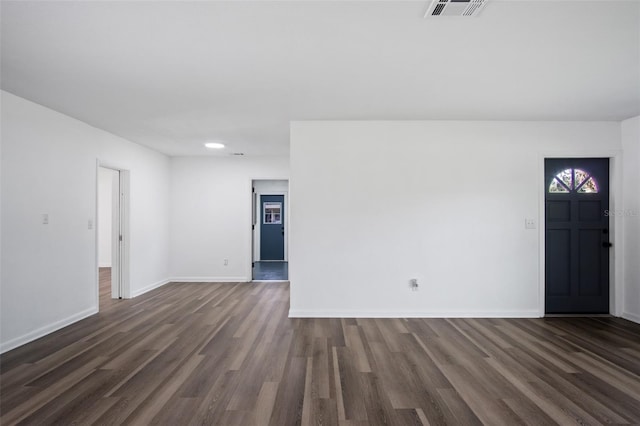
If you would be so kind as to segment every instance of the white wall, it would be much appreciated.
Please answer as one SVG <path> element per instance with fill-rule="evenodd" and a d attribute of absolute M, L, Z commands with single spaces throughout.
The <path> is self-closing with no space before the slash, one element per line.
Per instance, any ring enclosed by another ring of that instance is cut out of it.
<path fill-rule="evenodd" d="M 97 222 L 98 230 L 98 259 L 99 267 L 112 267 L 112 234 L 113 182 L 114 176 L 118 173 L 114 170 L 100 167 L 98 171 L 98 218 Z"/>
<path fill-rule="evenodd" d="M 130 242 L 130 274 L 131 292 L 135 295 L 166 282 L 168 275 L 168 215 L 169 161 L 168 157 L 110 134 L 79 121 L 3 91 L 1 95 L 2 109 L 2 205 L 1 318 L 1 350 L 6 351 L 94 313 L 98 310 L 96 239 L 96 213 L 97 160 L 131 171 Z M 42 216 L 49 214 L 49 225 L 42 224 Z M 93 229 L 89 229 L 89 221 L 93 222 Z"/>
<path fill-rule="evenodd" d="M 622 145 L 624 153 L 624 173 L 623 177 L 624 197 L 623 208 L 618 212 L 624 219 L 624 278 L 625 282 L 624 299 L 624 311 L 623 316 L 640 324 L 640 185 L 640 116 L 622 122 Z"/>
<path fill-rule="evenodd" d="M 291 123 L 290 244 L 291 316 L 540 316 L 540 206 L 543 154 L 608 156 L 620 149 L 620 123 L 454 122 L 293 122 Z M 538 230 L 525 230 L 525 218 L 537 219 Z M 419 278 L 420 291 L 411 292 L 408 283 L 410 278 Z"/>
<path fill-rule="evenodd" d="M 172 278 L 176 281 L 250 281 L 251 275 L 251 182 L 257 179 L 289 179 L 288 157 L 176 157 L 171 159 L 171 249 L 170 253 Z M 225 258 L 229 263 L 224 265 Z"/>
<path fill-rule="evenodd" d="M 288 261 L 288 221 L 289 210 L 288 199 L 288 188 L 289 184 L 287 180 L 257 180 L 259 181 L 254 181 L 253 186 L 255 190 L 256 198 L 256 224 L 254 232 L 254 260 L 259 262 L 260 258 L 261 230 L 262 208 L 260 201 L 260 196 L 263 195 L 284 194 L 284 200 L 285 210 L 284 214 L 285 238 L 284 261 Z"/>

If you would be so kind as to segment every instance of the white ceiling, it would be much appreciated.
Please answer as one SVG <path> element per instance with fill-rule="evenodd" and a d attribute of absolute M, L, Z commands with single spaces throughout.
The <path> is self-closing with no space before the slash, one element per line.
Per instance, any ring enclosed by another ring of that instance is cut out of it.
<path fill-rule="evenodd" d="M 423 18 L 428 1 L 339 1 L 177 2 L 155 1 L 102 2 L 1 2 L 2 82 L 3 89 L 170 155 L 211 155 L 201 144 L 210 139 L 224 140 L 229 147 L 223 154 L 242 151 L 248 155 L 288 155 L 289 121 L 307 119 L 619 120 L 640 114 L 640 1 L 501 1 L 491 0 L 478 18 Z"/>

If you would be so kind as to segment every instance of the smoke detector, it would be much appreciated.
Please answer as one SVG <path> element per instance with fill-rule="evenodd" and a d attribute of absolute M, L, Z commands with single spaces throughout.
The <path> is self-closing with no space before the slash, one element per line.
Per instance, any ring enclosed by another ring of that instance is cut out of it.
<path fill-rule="evenodd" d="M 433 0 L 428 9 L 424 17 L 435 16 L 477 16 L 480 12 L 488 0 Z"/>

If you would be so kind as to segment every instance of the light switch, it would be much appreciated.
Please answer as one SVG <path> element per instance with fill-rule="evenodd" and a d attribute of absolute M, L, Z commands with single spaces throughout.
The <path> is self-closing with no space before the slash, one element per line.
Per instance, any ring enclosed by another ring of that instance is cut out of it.
<path fill-rule="evenodd" d="M 526 219 L 525 220 L 525 229 L 536 229 L 536 221 L 537 220 L 528 218 Z"/>

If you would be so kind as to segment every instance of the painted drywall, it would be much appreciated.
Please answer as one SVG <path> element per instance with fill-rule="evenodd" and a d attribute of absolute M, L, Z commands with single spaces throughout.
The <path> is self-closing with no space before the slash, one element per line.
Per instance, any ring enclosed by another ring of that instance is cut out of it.
<path fill-rule="evenodd" d="M 624 161 L 623 176 L 624 200 L 623 208 L 613 213 L 622 217 L 624 221 L 624 305 L 623 316 L 640 324 L 640 196 L 640 116 L 623 121 L 621 125 L 623 156 Z"/>
<path fill-rule="evenodd" d="M 249 281 L 251 277 L 251 230 L 252 212 L 251 189 L 252 179 L 289 179 L 288 157 L 173 157 L 171 161 L 171 231 L 170 268 L 174 281 Z"/>
<path fill-rule="evenodd" d="M 253 185 L 256 191 L 266 194 L 271 193 L 280 193 L 288 191 L 288 180 L 256 180 Z"/>
<path fill-rule="evenodd" d="M 94 313 L 98 310 L 96 238 L 97 200 L 97 160 L 128 170 L 131 174 L 130 237 L 130 284 L 132 296 L 166 282 L 168 277 L 168 222 L 169 162 L 168 157 L 6 92 L 2 91 L 2 179 L 2 239 L 0 349 L 6 351 Z M 48 224 L 43 224 L 43 214 L 48 214 Z"/>
<path fill-rule="evenodd" d="M 113 183 L 114 175 L 117 175 L 117 171 L 110 169 L 99 167 L 98 174 L 98 218 L 97 222 L 98 232 L 98 257 L 99 267 L 112 267 L 112 213 Z"/>
<path fill-rule="evenodd" d="M 266 195 L 280 194 L 284 195 L 285 209 L 284 221 L 285 231 L 285 241 L 284 260 L 288 261 L 288 216 L 289 212 L 288 197 L 288 189 L 289 183 L 285 180 L 258 180 L 253 183 L 254 190 L 256 195 L 256 201 L 255 205 L 256 211 L 256 225 L 254 231 L 254 255 L 253 259 L 256 261 L 260 261 L 261 225 L 262 207 L 260 201 L 260 195 Z"/>
<path fill-rule="evenodd" d="M 541 219 L 540 200 L 543 155 L 564 154 L 607 156 L 620 150 L 620 124 L 615 122 L 538 123 L 534 122 L 293 122 L 291 126 L 290 245 L 291 316 L 475 316 L 532 317 L 541 315 L 540 263 Z M 525 229 L 525 218 L 535 219 L 538 229 Z M 418 278 L 419 291 L 411 291 L 408 281 Z"/>

